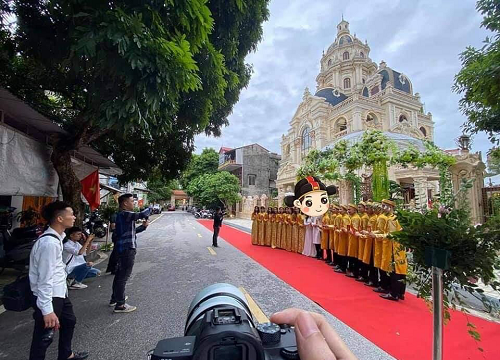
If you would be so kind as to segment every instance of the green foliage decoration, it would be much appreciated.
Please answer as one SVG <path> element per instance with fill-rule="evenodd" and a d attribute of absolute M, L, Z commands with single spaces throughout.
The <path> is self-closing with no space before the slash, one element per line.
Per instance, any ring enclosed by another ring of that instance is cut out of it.
<path fill-rule="evenodd" d="M 426 246 L 451 252 L 450 268 L 443 271 L 445 318 L 450 319 L 449 308 L 458 309 L 466 312 L 462 296 L 457 290 L 457 287 L 471 293 L 479 293 L 483 292 L 472 279 L 481 280 L 496 290 L 500 289 L 500 283 L 495 277 L 494 270 L 500 269 L 500 262 L 497 254 L 500 250 L 500 217 L 492 218 L 485 224 L 475 226 L 471 224 L 466 192 L 472 185 L 472 181 L 464 181 L 458 192 L 452 196 L 455 207 L 449 207 L 441 205 L 430 209 L 425 209 L 419 212 L 401 209 L 397 209 L 397 217 L 402 227 L 401 231 L 393 233 L 390 236 L 404 247 L 411 249 L 412 259 L 411 271 L 408 276 L 408 282 L 413 284 L 419 296 L 427 301 L 431 300 L 432 280 L 432 270 L 426 262 L 425 256 Z M 487 298 L 482 297 L 483 304 L 495 315 L 496 310 Z M 481 339 L 479 333 L 469 328 L 469 333 L 477 340 Z"/>

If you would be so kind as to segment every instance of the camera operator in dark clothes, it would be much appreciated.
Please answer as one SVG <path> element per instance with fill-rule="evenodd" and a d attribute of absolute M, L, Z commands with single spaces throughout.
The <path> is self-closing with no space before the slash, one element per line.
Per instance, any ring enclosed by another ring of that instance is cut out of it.
<path fill-rule="evenodd" d="M 134 265 L 137 246 L 137 239 L 136 234 L 145 230 L 149 224 L 147 219 L 152 209 L 148 208 L 140 212 L 133 212 L 134 206 L 133 194 L 122 194 L 118 200 L 120 210 L 116 217 L 116 222 L 114 234 L 117 259 L 117 265 L 115 277 L 113 283 L 113 291 L 109 306 L 114 306 L 114 313 L 127 313 L 136 310 L 136 307 L 125 303 L 125 291 L 126 283 L 131 274 Z M 143 224 L 136 229 L 136 221 L 140 219 L 144 219 Z"/>
<path fill-rule="evenodd" d="M 222 226 L 223 216 L 221 209 L 221 207 L 217 207 L 216 209 L 216 213 L 214 215 L 213 230 L 214 228 L 213 241 L 212 246 L 214 247 L 218 247 L 217 243 L 219 231 Z"/>

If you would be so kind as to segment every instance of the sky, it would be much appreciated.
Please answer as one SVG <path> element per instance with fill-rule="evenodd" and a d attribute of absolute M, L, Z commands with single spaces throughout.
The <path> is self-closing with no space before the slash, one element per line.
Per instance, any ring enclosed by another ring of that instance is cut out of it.
<path fill-rule="evenodd" d="M 195 138 L 196 152 L 200 153 L 205 147 L 212 147 L 218 151 L 221 146 L 232 148 L 257 143 L 274 152 L 281 153 L 280 144 L 281 136 L 288 131 L 290 121 L 301 101 L 306 86 L 314 93 L 322 54 L 333 42 L 337 34 L 336 26 L 341 20 L 342 14 L 349 23 L 351 34 L 355 34 L 362 41 L 367 40 L 370 47 L 370 58 L 378 65 L 383 59 L 388 66 L 407 75 L 412 82 L 414 91 L 420 93 L 426 112 L 431 112 L 435 123 L 435 143 L 443 149 L 457 148 L 455 140 L 461 133 L 461 126 L 465 120 L 458 107 L 461 96 L 451 91 L 455 75 L 462 69 L 459 55 L 468 46 L 481 47 L 484 40 L 489 33 L 479 26 L 483 18 L 475 9 L 475 1 L 427 0 L 349 0 L 270 0 L 270 19 L 264 25 L 264 36 L 256 52 L 247 56 L 247 63 L 252 64 L 254 71 L 248 87 L 241 92 L 240 99 L 229 118 L 229 125 L 222 129 L 222 135 L 217 138 L 200 135 Z M 472 151 L 481 151 L 486 162 L 486 153 L 492 146 L 485 134 L 478 134 L 473 138 Z"/>

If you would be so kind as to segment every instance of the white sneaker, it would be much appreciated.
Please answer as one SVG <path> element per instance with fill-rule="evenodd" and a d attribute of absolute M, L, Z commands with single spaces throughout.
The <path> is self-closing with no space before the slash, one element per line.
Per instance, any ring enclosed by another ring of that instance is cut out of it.
<path fill-rule="evenodd" d="M 135 306 L 131 306 L 131 305 L 125 303 L 122 307 L 119 308 L 115 307 L 114 312 L 117 313 L 127 313 L 135 311 L 137 309 Z"/>
<path fill-rule="evenodd" d="M 82 283 L 74 282 L 76 283 L 74 283 L 68 288 L 73 289 L 84 289 L 88 287 L 88 286 Z"/>

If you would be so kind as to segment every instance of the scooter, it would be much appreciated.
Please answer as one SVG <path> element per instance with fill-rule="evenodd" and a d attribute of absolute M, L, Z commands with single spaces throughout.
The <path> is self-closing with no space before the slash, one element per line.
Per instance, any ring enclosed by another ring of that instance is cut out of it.
<path fill-rule="evenodd" d="M 35 242 L 43 232 L 43 227 L 38 225 L 21 228 L 17 228 L 10 232 L 12 225 L 12 215 L 15 208 L 9 207 L 10 208 L 0 210 L 0 274 L 7 268 L 12 268 L 21 271 L 25 270 L 29 263 L 29 258 L 31 250 Z"/>
<path fill-rule="evenodd" d="M 97 210 L 93 212 L 85 215 L 83 223 L 83 228 L 87 235 L 94 234 L 98 238 L 102 238 L 106 236 L 107 230 L 107 224 L 102 220 L 98 211 Z"/>

